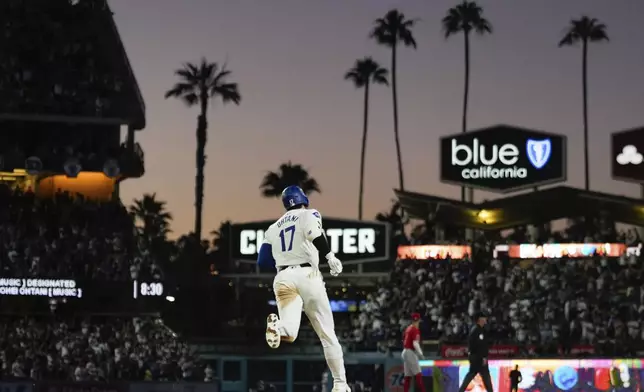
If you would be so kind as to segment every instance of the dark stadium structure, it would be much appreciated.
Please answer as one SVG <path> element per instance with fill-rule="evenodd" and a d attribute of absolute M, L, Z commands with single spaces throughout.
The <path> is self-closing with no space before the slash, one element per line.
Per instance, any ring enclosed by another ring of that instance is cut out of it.
<path fill-rule="evenodd" d="M 0 182 L 14 188 L 33 192 L 39 197 L 50 197 L 62 191 L 103 200 L 118 198 L 118 183 L 126 178 L 139 177 L 144 174 L 144 153 L 135 139 L 136 131 L 145 128 L 145 105 L 107 2 L 96 0 L 73 3 L 66 1 L 10 1 L 2 2 L 3 26 L 9 26 L 0 40 L 3 50 L 3 71 L 0 80 L 0 143 Z M 121 141 L 121 127 L 127 127 L 127 138 Z"/>
<path fill-rule="evenodd" d="M 219 326 L 230 318 L 222 302 L 232 303 L 229 283 L 208 276 L 205 253 L 198 241 L 190 237 L 176 242 L 147 236 L 134 225 L 132 216 L 120 200 L 119 185 L 123 180 L 140 178 L 145 172 L 145 156 L 135 136 L 146 127 L 146 106 L 107 1 L 103 0 L 9 0 L 0 2 L 1 45 L 0 72 L 0 266 L 0 338 L 2 388 L 30 392 L 37 390 L 104 390 L 141 392 L 174 390 L 176 380 L 197 391 L 219 391 L 223 363 L 200 358 L 176 332 L 185 332 L 185 336 L 217 335 Z M 203 312 L 212 307 L 222 311 Z"/>
<path fill-rule="evenodd" d="M 145 166 L 143 150 L 136 140 L 136 132 L 145 128 L 145 104 L 106 0 L 7 0 L 0 2 L 0 48 L 0 215 L 0 316 L 3 389 L 25 391 L 85 388 L 95 389 L 126 390 L 129 386 L 122 383 L 112 389 L 105 381 L 185 380 L 180 364 L 187 348 L 158 317 L 174 289 L 164 277 L 167 264 L 155 248 L 155 240 L 137 234 L 132 218 L 119 199 L 120 181 L 143 176 Z M 162 368 L 153 347 L 164 347 L 165 364 Z"/>
<path fill-rule="evenodd" d="M 644 227 L 644 200 L 579 189 L 566 186 L 558 186 L 478 203 L 470 203 L 442 197 L 405 191 L 394 190 L 401 205 L 413 218 L 426 219 L 430 216 L 438 222 L 481 230 L 501 230 L 523 225 L 545 223 L 564 218 L 594 216 L 601 211 L 609 213 L 614 221 Z"/>

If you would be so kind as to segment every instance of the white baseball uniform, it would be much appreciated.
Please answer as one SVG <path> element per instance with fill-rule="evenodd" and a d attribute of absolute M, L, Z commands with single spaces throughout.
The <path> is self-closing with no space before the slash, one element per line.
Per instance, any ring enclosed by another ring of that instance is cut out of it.
<path fill-rule="evenodd" d="M 346 383 L 342 349 L 335 332 L 333 315 L 322 276 L 314 260 L 310 259 L 303 247 L 305 242 L 311 242 L 316 238 L 324 234 L 321 215 L 317 210 L 302 208 L 288 211 L 265 231 L 264 243 L 270 244 L 277 271 L 273 284 L 280 321 L 280 333 L 283 341 L 294 341 L 299 333 L 302 309 L 309 319 L 322 344 L 327 362 L 334 378 L 334 383 Z"/>
<path fill-rule="evenodd" d="M 329 344 L 337 342 L 334 329 L 334 322 L 324 282 L 317 266 L 311 266 L 311 261 L 303 249 L 303 243 L 314 239 L 323 234 L 321 215 L 316 209 L 301 209 L 288 211 L 265 231 L 264 242 L 271 245 L 273 257 L 278 271 L 273 284 L 281 324 L 290 340 L 295 340 L 299 331 L 302 309 L 306 313 L 324 346 L 324 338 L 330 339 Z"/>

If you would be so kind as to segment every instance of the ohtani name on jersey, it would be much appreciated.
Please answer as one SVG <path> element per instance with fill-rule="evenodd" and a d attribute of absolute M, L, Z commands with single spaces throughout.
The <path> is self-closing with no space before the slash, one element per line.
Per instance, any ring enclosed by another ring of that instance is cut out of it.
<path fill-rule="evenodd" d="M 343 229 L 337 228 L 326 229 L 326 233 L 332 252 L 339 254 L 375 254 L 376 233 L 374 228 L 347 228 Z M 243 255 L 253 255 L 257 253 L 264 239 L 264 230 L 242 230 L 240 234 L 240 253 Z"/>
<path fill-rule="evenodd" d="M 279 228 L 286 223 L 296 222 L 299 218 L 298 216 L 294 215 L 287 215 L 277 222 L 277 227 Z"/>

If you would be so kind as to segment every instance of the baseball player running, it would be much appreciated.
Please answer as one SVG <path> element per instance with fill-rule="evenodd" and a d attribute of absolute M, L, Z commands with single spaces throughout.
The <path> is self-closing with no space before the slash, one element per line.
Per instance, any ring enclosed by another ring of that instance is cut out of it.
<path fill-rule="evenodd" d="M 424 356 L 420 344 L 420 333 L 419 326 L 421 318 L 419 313 L 412 313 L 411 317 L 412 323 L 406 328 L 404 333 L 402 357 L 404 366 L 404 379 L 403 388 L 404 392 L 409 392 L 412 377 L 414 377 L 417 385 L 417 391 L 425 392 L 421 369 L 419 361 Z"/>
<path fill-rule="evenodd" d="M 300 325 L 302 310 L 304 310 L 321 342 L 326 361 L 333 378 L 333 392 L 350 392 L 347 382 L 342 349 L 335 332 L 333 316 L 323 279 L 319 269 L 319 255 L 325 255 L 332 276 L 338 276 L 342 271 L 342 264 L 331 251 L 325 234 L 322 227 L 322 218 L 317 210 L 308 208 L 310 201 L 299 186 L 289 186 L 282 191 L 282 201 L 287 212 L 267 229 L 259 252 L 257 261 L 260 266 L 276 265 L 277 273 L 273 285 L 279 315 L 271 314 L 267 317 L 266 340 L 270 348 L 278 348 L 282 341 L 291 343 L 296 340 Z"/>

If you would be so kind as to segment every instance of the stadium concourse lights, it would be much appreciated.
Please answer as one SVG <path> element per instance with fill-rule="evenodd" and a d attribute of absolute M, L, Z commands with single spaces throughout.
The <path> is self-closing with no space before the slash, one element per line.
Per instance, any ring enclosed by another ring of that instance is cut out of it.
<path fill-rule="evenodd" d="M 499 219 L 499 215 L 498 211 L 493 211 L 482 209 L 476 214 L 476 217 L 478 221 L 484 224 L 492 224 L 497 223 Z"/>
<path fill-rule="evenodd" d="M 488 219 L 491 217 L 491 213 L 489 211 L 482 209 L 484 210 L 480 210 L 477 215 L 478 219 L 483 223 L 487 223 Z"/>
<path fill-rule="evenodd" d="M 25 169 L 13 169 L 13 171 L 12 172 L 8 172 L 0 171 L 0 175 L 3 176 L 19 177 L 23 177 L 27 175 L 27 173 Z"/>

